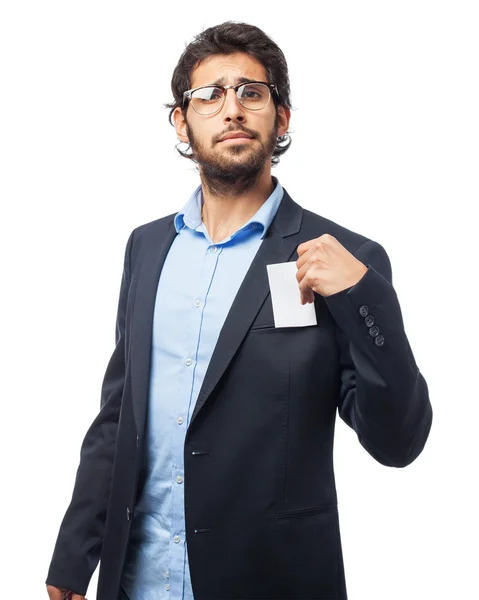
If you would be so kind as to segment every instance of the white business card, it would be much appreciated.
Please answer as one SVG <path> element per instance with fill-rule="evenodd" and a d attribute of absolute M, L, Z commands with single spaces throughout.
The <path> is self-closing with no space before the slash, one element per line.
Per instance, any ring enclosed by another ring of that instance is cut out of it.
<path fill-rule="evenodd" d="M 299 286 L 296 276 L 298 270 L 295 261 L 291 262 L 281 263 L 267 265 L 267 270 L 271 295 L 275 327 L 288 327 L 317 325 L 317 321 L 314 302 L 302 305 Z"/>

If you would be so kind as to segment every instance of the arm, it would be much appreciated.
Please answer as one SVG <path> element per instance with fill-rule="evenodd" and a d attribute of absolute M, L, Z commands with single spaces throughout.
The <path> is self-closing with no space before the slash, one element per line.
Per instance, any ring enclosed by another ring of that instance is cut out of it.
<path fill-rule="evenodd" d="M 338 411 L 340 416 L 356 433 L 361 444 L 378 462 L 387 466 L 403 467 L 413 462 L 424 448 L 432 423 L 432 410 L 426 382 L 417 366 L 405 332 L 400 306 L 393 286 L 390 261 L 384 248 L 376 242 L 368 240 L 353 255 L 369 268 L 356 285 L 324 298 L 329 309 L 337 324 L 337 339 L 340 351 L 341 377 Z M 374 317 L 374 325 L 380 330 L 374 338 L 365 320 L 368 315 Z"/>
<path fill-rule="evenodd" d="M 105 525 L 107 504 L 109 496 L 117 429 L 120 411 L 125 378 L 125 318 L 130 276 L 130 254 L 134 230 L 130 235 L 126 246 L 116 322 L 116 345 L 107 367 L 101 389 L 101 406 L 100 411 L 89 428 L 83 441 L 80 453 L 80 463 L 77 471 L 72 498 L 62 521 L 45 584 L 72 590 L 80 594 L 85 594 L 92 575 L 99 561 Z"/>

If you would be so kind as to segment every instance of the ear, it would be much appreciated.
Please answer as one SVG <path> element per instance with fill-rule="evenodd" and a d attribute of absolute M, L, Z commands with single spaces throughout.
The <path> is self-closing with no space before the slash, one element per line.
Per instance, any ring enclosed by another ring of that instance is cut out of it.
<path fill-rule="evenodd" d="M 277 109 L 278 113 L 278 121 L 277 136 L 279 137 L 286 134 L 288 130 L 289 126 L 290 119 L 291 113 L 290 109 L 283 106 L 279 105 Z"/>
<path fill-rule="evenodd" d="M 186 126 L 187 124 L 181 107 L 176 107 L 173 113 L 173 118 L 175 126 L 176 133 L 178 138 L 181 142 L 188 143 L 189 139 L 186 132 Z"/>

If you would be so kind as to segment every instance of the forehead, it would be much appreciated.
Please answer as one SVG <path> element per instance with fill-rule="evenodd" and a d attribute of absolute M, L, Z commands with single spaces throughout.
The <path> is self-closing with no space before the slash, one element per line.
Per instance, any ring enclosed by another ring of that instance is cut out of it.
<path fill-rule="evenodd" d="M 213 55 L 206 58 L 193 70 L 191 78 L 191 86 L 192 88 L 210 84 L 232 85 L 240 82 L 245 79 L 264 81 L 268 80 L 266 71 L 262 64 L 248 55 L 243 53 L 235 53 L 228 55 Z"/>

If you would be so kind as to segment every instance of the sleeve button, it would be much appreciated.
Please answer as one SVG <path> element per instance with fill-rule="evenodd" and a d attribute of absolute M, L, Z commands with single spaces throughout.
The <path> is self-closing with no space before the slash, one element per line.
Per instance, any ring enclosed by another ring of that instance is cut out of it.
<path fill-rule="evenodd" d="M 368 314 L 368 308 L 366 305 L 362 305 L 359 310 L 359 314 L 363 317 L 366 317 Z"/>

